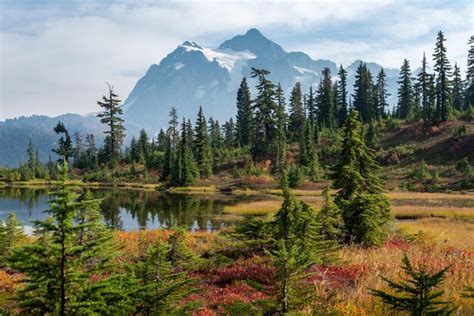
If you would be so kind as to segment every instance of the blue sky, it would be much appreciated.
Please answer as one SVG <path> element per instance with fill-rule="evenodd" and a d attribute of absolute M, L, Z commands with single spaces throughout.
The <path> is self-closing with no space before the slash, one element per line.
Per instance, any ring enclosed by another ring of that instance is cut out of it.
<path fill-rule="evenodd" d="M 136 82 L 152 63 L 158 63 L 168 53 L 185 40 L 192 40 L 204 46 L 215 47 L 225 40 L 254 27 L 288 51 L 297 50 L 306 52 L 314 59 L 323 58 L 347 65 L 356 59 L 376 62 L 390 68 L 398 68 L 406 57 L 416 69 L 424 51 L 431 56 L 437 31 L 445 31 L 449 59 L 465 69 L 468 39 L 473 33 L 474 5 L 469 1 L 400 1 L 392 0 L 370 1 L 193 1 L 119 1 L 91 0 L 78 1 L 2 0 L 0 4 L 0 47 L 0 120 L 23 115 L 39 114 L 54 115 L 70 112 L 83 114 L 98 111 L 96 101 L 104 91 L 104 81 L 112 82 L 122 98 L 126 98 Z"/>

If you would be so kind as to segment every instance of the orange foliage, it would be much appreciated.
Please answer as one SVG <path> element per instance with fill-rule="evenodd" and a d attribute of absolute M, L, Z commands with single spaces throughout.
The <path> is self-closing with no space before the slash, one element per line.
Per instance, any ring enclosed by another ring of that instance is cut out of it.
<path fill-rule="evenodd" d="M 163 230 L 157 229 L 155 230 L 133 231 L 118 231 L 114 233 L 117 241 L 120 246 L 123 253 L 131 257 L 138 255 L 139 246 L 146 250 L 148 246 L 154 244 L 158 238 L 164 241 L 167 240 L 171 233 L 171 230 Z M 192 250 L 197 253 L 202 253 L 209 249 L 216 236 L 215 234 L 202 231 L 190 232 L 186 233 L 186 245 Z"/>

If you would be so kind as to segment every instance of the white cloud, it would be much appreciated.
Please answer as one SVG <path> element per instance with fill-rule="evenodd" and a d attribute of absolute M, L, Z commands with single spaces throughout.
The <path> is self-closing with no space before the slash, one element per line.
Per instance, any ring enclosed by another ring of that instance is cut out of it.
<path fill-rule="evenodd" d="M 426 35 L 438 29 L 446 29 L 449 56 L 464 65 L 467 38 L 472 30 L 466 21 L 472 18 L 472 6 L 468 3 L 462 6 L 468 8 L 458 13 L 448 5 L 437 5 L 440 9 L 427 8 L 429 3 L 415 6 L 390 0 L 384 1 L 248 1 L 166 2 L 144 1 L 139 2 L 122 0 L 113 2 L 91 1 L 47 2 L 37 6 L 32 2 L 2 2 L 0 76 L 0 120 L 20 115 L 42 114 L 55 115 L 67 112 L 86 113 L 99 110 L 95 102 L 105 90 L 104 81 L 113 82 L 118 93 L 125 98 L 137 80 L 152 63 L 157 63 L 184 40 L 192 40 L 205 45 L 214 45 L 251 27 L 257 27 L 267 36 L 287 49 L 307 51 L 312 57 L 329 59 L 346 64 L 357 58 L 378 62 L 391 67 L 398 67 L 404 57 L 418 61 L 423 50 L 428 49 L 431 54 L 435 34 Z"/>

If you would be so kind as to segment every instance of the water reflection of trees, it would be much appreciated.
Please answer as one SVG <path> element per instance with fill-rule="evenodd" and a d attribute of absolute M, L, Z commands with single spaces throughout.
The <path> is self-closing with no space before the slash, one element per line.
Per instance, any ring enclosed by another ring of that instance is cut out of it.
<path fill-rule="evenodd" d="M 221 213 L 224 205 L 232 204 L 242 201 L 242 197 L 232 197 L 220 195 L 205 196 L 178 194 L 170 194 L 152 191 L 109 189 L 91 189 L 94 196 L 103 200 L 101 206 L 105 221 L 109 227 L 121 230 L 125 228 L 124 217 L 131 217 L 137 223 L 139 228 L 156 227 L 168 228 L 174 226 L 182 226 L 192 230 L 214 230 L 230 224 L 223 216 L 215 216 Z M 48 192 L 52 190 L 47 188 L 23 188 L 5 187 L 0 190 L 0 199 L 15 199 L 26 205 L 29 211 L 45 211 L 48 207 L 46 203 Z M 77 188 L 78 193 L 86 189 Z"/>
<path fill-rule="evenodd" d="M 128 212 L 137 222 L 139 227 L 146 228 L 150 222 L 157 226 L 167 228 L 178 225 L 194 230 L 214 230 L 226 225 L 226 221 L 216 218 L 216 214 L 220 213 L 225 202 L 213 198 L 179 194 L 167 194 L 158 192 L 142 191 L 107 190 L 98 193 L 103 198 L 102 207 L 103 213 L 106 221 L 109 226 L 117 229 L 122 229 L 123 225 L 120 215 L 123 211 Z"/>
<path fill-rule="evenodd" d="M 22 205 L 26 205 L 26 207 L 31 213 L 31 211 L 39 208 L 41 204 L 40 202 L 43 201 L 44 197 L 48 192 L 48 188 L 32 188 L 12 187 L 8 186 L 0 189 L 0 199 L 14 199 L 19 201 Z"/>

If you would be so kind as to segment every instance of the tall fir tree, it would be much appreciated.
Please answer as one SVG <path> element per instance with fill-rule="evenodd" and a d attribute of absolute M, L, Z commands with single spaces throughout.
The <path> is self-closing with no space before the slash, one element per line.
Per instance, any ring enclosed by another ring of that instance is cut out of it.
<path fill-rule="evenodd" d="M 73 136 L 75 144 L 73 151 L 73 166 L 81 169 L 85 166 L 84 147 L 82 135 L 78 132 L 74 132 Z"/>
<path fill-rule="evenodd" d="M 338 109 L 337 114 L 337 120 L 339 125 L 342 126 L 347 118 L 348 112 L 348 106 L 347 99 L 348 95 L 347 88 L 347 71 L 340 65 L 338 72 L 337 87 L 337 96 L 338 94 L 337 102 L 338 100 L 337 109 Z"/>
<path fill-rule="evenodd" d="M 376 117 L 379 120 L 386 117 L 386 110 L 388 110 L 388 104 L 387 99 L 390 95 L 387 89 L 386 76 L 385 72 L 383 68 L 381 68 L 377 76 L 376 81 L 375 87 L 376 95 L 377 96 L 375 101 Z"/>
<path fill-rule="evenodd" d="M 216 150 L 221 150 L 223 146 L 223 139 L 221 131 L 221 127 L 218 120 L 215 120 L 211 117 L 208 122 L 209 134 L 211 147 Z"/>
<path fill-rule="evenodd" d="M 240 146 L 247 146 L 251 144 L 253 114 L 251 97 L 248 85 L 245 76 L 241 82 L 240 86 L 237 93 L 237 105 L 236 128 L 237 140 Z"/>
<path fill-rule="evenodd" d="M 129 153 L 130 159 L 133 162 L 139 162 L 141 159 L 141 152 L 137 143 L 135 136 L 133 136 L 130 143 Z"/>
<path fill-rule="evenodd" d="M 342 145 L 342 149 L 337 164 L 332 167 L 332 172 L 330 176 L 334 181 L 333 187 L 338 190 L 336 202 L 343 212 L 344 221 L 346 230 L 346 241 L 369 245 L 378 244 L 384 239 L 386 231 L 386 224 L 389 220 L 390 212 L 389 202 L 382 193 L 383 188 L 383 184 L 377 174 L 379 168 L 374 159 L 372 150 L 366 146 L 362 137 L 359 115 L 358 111 L 352 111 L 344 126 L 344 137 Z"/>
<path fill-rule="evenodd" d="M 28 160 L 27 163 L 29 169 L 33 175 L 35 175 L 37 167 L 38 167 L 38 161 L 36 153 L 32 143 L 31 139 L 29 139 L 27 151 Z"/>
<path fill-rule="evenodd" d="M 429 107 L 427 108 L 431 111 L 429 111 L 430 124 L 433 125 L 437 124 L 439 122 L 436 109 L 437 92 L 436 85 L 435 75 L 433 74 L 429 74 L 428 77 L 428 101 Z"/>
<path fill-rule="evenodd" d="M 412 120 L 414 116 L 414 102 L 413 98 L 414 94 L 412 82 L 412 76 L 408 59 L 404 59 L 403 65 L 400 70 L 400 75 L 398 83 L 399 84 L 398 93 L 398 117 L 402 119 L 408 120 Z"/>
<path fill-rule="evenodd" d="M 276 133 L 275 114 L 276 109 L 275 94 L 275 89 L 273 84 L 267 77 L 270 73 L 268 70 L 252 68 L 252 78 L 257 78 L 258 82 L 256 87 L 258 92 L 253 105 L 254 112 L 253 129 L 252 146 L 251 151 L 254 160 L 259 161 L 269 158 L 272 154 L 272 147 Z"/>
<path fill-rule="evenodd" d="M 316 182 L 318 178 L 319 167 L 317 151 L 316 150 L 314 138 L 313 123 L 309 122 L 305 125 L 305 129 L 303 137 L 300 141 L 300 163 L 307 168 L 308 174 L 313 182 Z"/>
<path fill-rule="evenodd" d="M 203 112 L 202 107 L 200 107 L 195 125 L 195 130 L 194 134 L 195 136 L 194 141 L 194 145 L 196 156 L 195 155 L 197 165 L 202 178 L 209 178 L 212 173 L 212 166 L 210 154 L 209 139 L 208 133 L 207 122 Z"/>
<path fill-rule="evenodd" d="M 97 155 L 98 151 L 96 146 L 94 134 L 90 133 L 89 132 L 86 136 L 86 140 L 85 141 L 86 143 L 85 154 L 88 168 L 94 170 L 98 168 L 98 159 Z"/>
<path fill-rule="evenodd" d="M 150 141 L 148 135 L 144 129 L 143 128 L 140 132 L 139 137 L 137 143 L 139 160 L 144 163 L 148 161 L 150 153 Z"/>
<path fill-rule="evenodd" d="M 334 93 L 331 76 L 329 68 L 324 68 L 322 72 L 322 80 L 320 88 L 318 91 L 318 115 L 319 113 L 318 120 L 319 126 L 322 127 L 330 128 L 336 127 L 336 109 L 334 99 Z"/>
<path fill-rule="evenodd" d="M 444 122 L 449 119 L 452 109 L 450 94 L 451 87 L 450 86 L 450 75 L 451 67 L 447 55 L 447 51 L 444 42 L 446 41 L 443 32 L 439 31 L 437 36 L 435 48 L 433 56 L 435 64 L 433 69 L 434 69 L 436 76 L 436 112 L 437 122 Z"/>
<path fill-rule="evenodd" d="M 169 113 L 169 120 L 168 127 L 166 132 L 165 153 L 163 168 L 161 174 L 161 179 L 166 179 L 171 176 L 172 172 L 177 161 L 177 153 L 179 141 L 178 120 L 178 116 L 176 108 L 172 107 Z M 178 172 L 176 169 L 174 172 Z"/>
<path fill-rule="evenodd" d="M 54 130 L 57 134 L 64 134 L 64 136 L 61 136 L 59 140 L 58 141 L 58 147 L 59 148 L 51 150 L 54 152 L 61 157 L 58 161 L 68 162 L 70 157 L 74 154 L 73 153 L 72 141 L 68 131 L 63 123 L 59 121 L 55 127 Z"/>
<path fill-rule="evenodd" d="M 307 96 L 307 104 L 306 108 L 307 112 L 307 120 L 308 120 L 313 123 L 314 127 L 317 123 L 317 115 L 316 98 L 312 86 L 310 86 L 308 95 Z"/>
<path fill-rule="evenodd" d="M 173 106 L 170 111 L 169 114 L 169 120 L 167 133 L 170 137 L 171 143 L 173 149 L 177 149 L 179 142 L 179 131 L 178 127 L 179 127 L 178 115 L 176 107 Z"/>
<path fill-rule="evenodd" d="M 228 148 L 232 148 L 236 146 L 236 127 L 232 117 L 229 119 L 230 120 L 225 122 L 223 127 L 224 145 Z"/>
<path fill-rule="evenodd" d="M 425 54 L 424 52 L 422 62 L 422 66 L 417 76 L 417 83 L 418 89 L 417 93 L 419 94 L 421 111 L 421 116 L 425 125 L 430 125 L 433 120 L 433 108 L 432 99 L 430 95 L 431 91 L 430 90 L 430 75 L 427 71 L 428 67 Z"/>
<path fill-rule="evenodd" d="M 355 78 L 353 99 L 352 105 L 353 109 L 359 112 L 363 122 L 366 123 L 374 118 L 373 109 L 373 105 L 372 90 L 373 84 L 372 80 L 371 75 L 365 63 L 360 62 L 360 63 L 357 69 Z"/>
<path fill-rule="evenodd" d="M 285 110 L 286 106 L 284 93 L 279 83 L 276 90 L 276 100 L 277 104 L 276 113 L 276 127 L 275 166 L 276 170 L 274 171 L 282 172 L 286 165 L 287 143 L 287 127 L 288 117 Z"/>
<path fill-rule="evenodd" d="M 468 108 L 472 106 L 474 106 L 474 35 L 471 35 L 471 36 L 468 42 L 469 48 L 467 59 L 467 66 L 466 87 L 466 106 L 464 107 Z"/>
<path fill-rule="evenodd" d="M 184 186 L 192 184 L 197 176 L 198 170 L 196 166 L 191 147 L 189 142 L 188 131 L 189 127 L 184 118 L 181 127 L 181 135 L 174 169 L 172 173 L 172 183 L 175 185 L 180 185 Z"/>
<path fill-rule="evenodd" d="M 106 134 L 105 145 L 105 154 L 107 158 L 116 161 L 120 160 L 120 149 L 125 137 L 125 128 L 123 124 L 124 120 L 121 116 L 123 111 L 120 105 L 121 100 L 119 99 L 117 94 L 114 94 L 113 87 L 107 84 L 109 90 L 108 92 L 108 96 L 103 96 L 101 101 L 97 101 L 97 104 L 103 109 L 102 113 L 97 114 L 101 122 L 106 125 L 108 129 L 104 133 Z"/>
<path fill-rule="evenodd" d="M 165 131 L 161 128 L 158 134 L 156 141 L 156 146 L 155 150 L 157 150 L 163 152 L 165 151 L 166 145 L 165 147 L 166 141 L 166 135 Z"/>
<path fill-rule="evenodd" d="M 335 120 L 337 124 L 338 127 L 338 119 L 340 108 L 339 108 L 341 101 L 338 99 L 340 99 L 339 94 L 339 89 L 338 84 L 337 78 L 334 82 L 333 87 L 333 93 L 335 113 Z"/>
<path fill-rule="evenodd" d="M 289 120 L 288 129 L 289 137 L 291 141 L 297 141 L 302 139 L 304 133 L 305 119 L 305 112 L 303 104 L 303 99 L 301 87 L 301 83 L 297 81 L 291 92 L 289 103 Z"/>
<path fill-rule="evenodd" d="M 461 73 L 460 69 L 457 65 L 457 63 L 456 62 L 453 69 L 452 92 L 452 102 L 453 108 L 457 111 L 461 112 L 465 110 L 465 106 L 466 102 L 464 100 L 465 93 L 464 92 L 464 87 L 465 85 L 461 77 Z"/>
<path fill-rule="evenodd" d="M 189 118 L 186 122 L 186 134 L 187 142 L 189 145 L 194 156 L 194 132 L 192 124 L 190 119 Z"/>

